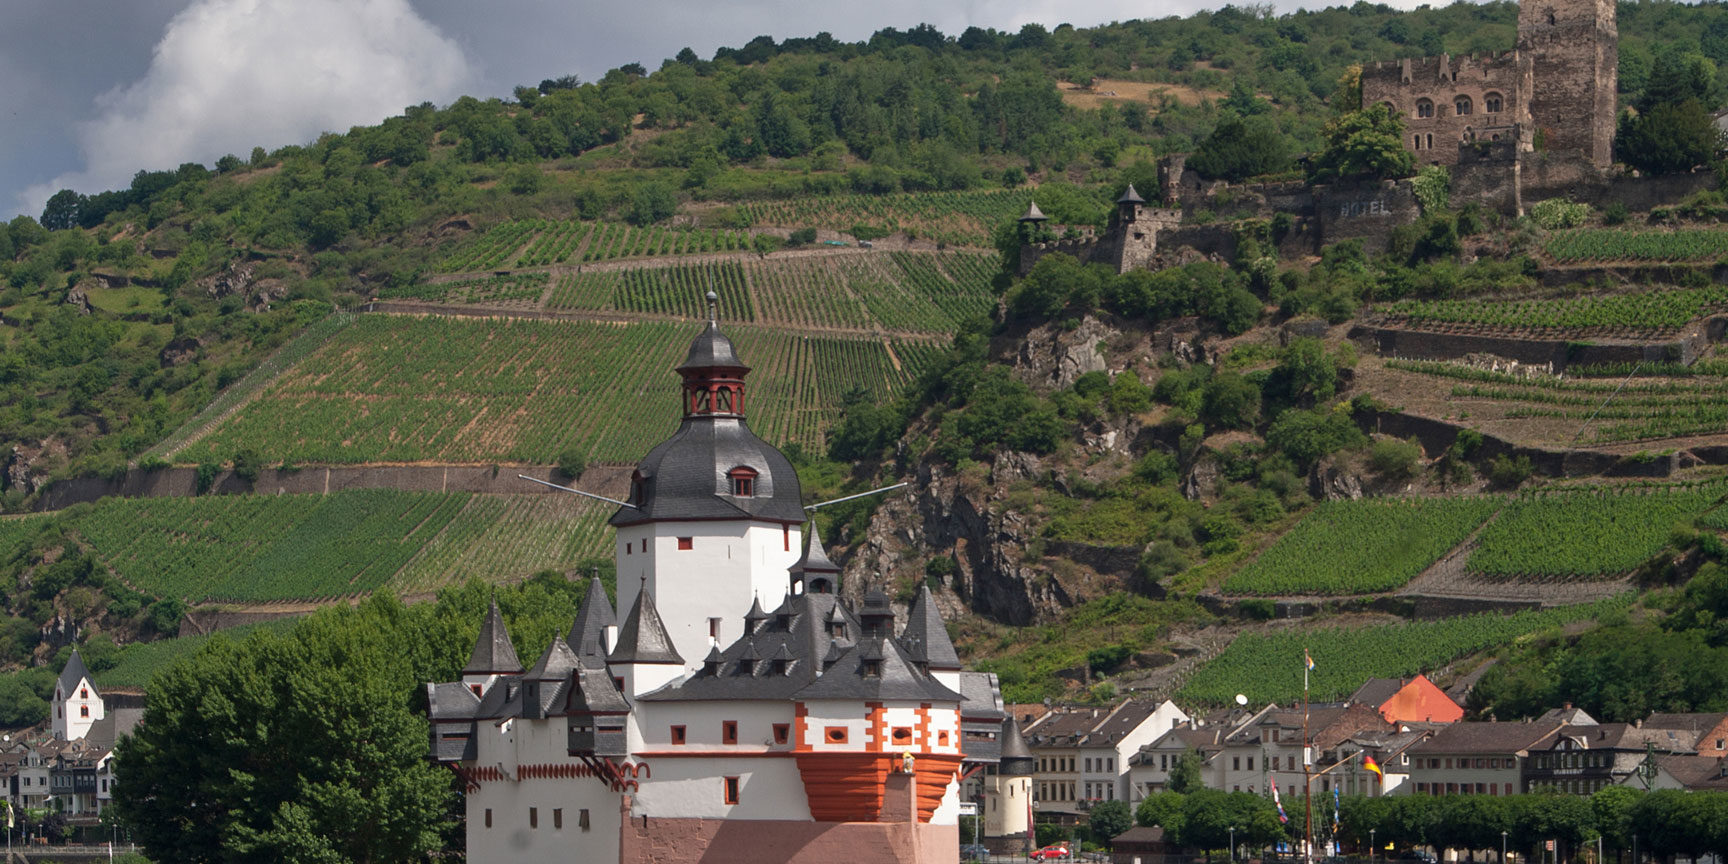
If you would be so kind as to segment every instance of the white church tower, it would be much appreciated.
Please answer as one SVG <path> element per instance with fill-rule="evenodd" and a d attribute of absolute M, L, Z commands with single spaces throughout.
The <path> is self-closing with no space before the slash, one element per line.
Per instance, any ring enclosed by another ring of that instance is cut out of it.
<path fill-rule="evenodd" d="M 682 378 L 683 418 L 677 431 L 643 458 L 633 475 L 628 502 L 610 518 L 616 532 L 617 609 L 634 608 L 638 591 L 650 591 L 676 651 L 686 664 L 698 664 L 714 646 L 728 646 L 743 635 L 741 617 L 755 602 L 766 608 L 778 607 L 788 592 L 788 570 L 800 557 L 804 513 L 798 479 L 789 459 L 759 438 L 746 425 L 744 377 L 750 372 L 718 325 L 715 312 L 716 295 L 709 291 L 710 320 L 676 370 Z"/>
<path fill-rule="evenodd" d="M 70 658 L 56 684 L 52 725 L 53 735 L 60 740 L 72 741 L 84 738 L 104 715 L 104 702 L 76 648 L 74 648 Z"/>

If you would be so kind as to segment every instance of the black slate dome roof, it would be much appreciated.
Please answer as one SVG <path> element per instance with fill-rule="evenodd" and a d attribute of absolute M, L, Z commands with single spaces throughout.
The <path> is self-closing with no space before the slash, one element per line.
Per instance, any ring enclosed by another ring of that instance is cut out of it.
<path fill-rule="evenodd" d="M 676 432 L 649 452 L 637 466 L 628 507 L 620 507 L 609 520 L 614 527 L 663 520 L 726 519 L 754 519 L 799 524 L 806 520 L 799 481 L 789 458 L 751 432 L 743 416 L 736 414 L 685 414 Z M 710 320 L 693 342 L 687 357 L 677 370 L 688 377 L 704 369 L 749 370 L 715 321 Z M 730 473 L 738 468 L 755 472 L 750 495 L 734 495 Z"/>
<path fill-rule="evenodd" d="M 721 332 L 716 321 L 711 320 L 692 343 L 686 358 L 676 369 L 681 372 L 694 369 L 707 368 L 721 368 L 746 370 L 750 369 L 738 356 L 730 339 Z"/>

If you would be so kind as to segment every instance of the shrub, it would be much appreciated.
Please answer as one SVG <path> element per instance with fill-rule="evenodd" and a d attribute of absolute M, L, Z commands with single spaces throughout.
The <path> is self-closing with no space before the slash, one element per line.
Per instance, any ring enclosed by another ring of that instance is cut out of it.
<path fill-rule="evenodd" d="M 254 484 L 259 477 L 263 464 L 263 460 L 259 453 L 254 448 L 244 448 L 233 454 L 233 468 L 235 475 L 249 484 Z"/>
<path fill-rule="evenodd" d="M 1238 603 L 1237 608 L 1243 618 L 1256 621 L 1268 621 L 1274 617 L 1276 610 L 1275 602 L 1271 599 L 1258 597 L 1244 599 Z"/>
<path fill-rule="evenodd" d="M 560 474 L 572 480 L 577 479 L 587 468 L 585 454 L 577 448 L 573 447 L 560 452 L 557 461 L 557 469 Z"/>
<path fill-rule="evenodd" d="M 1507 489 L 1519 486 L 1532 475 L 1534 469 L 1529 457 L 1521 455 L 1515 457 L 1503 454 L 1492 460 L 1487 473 L 1490 483 L 1497 488 Z"/>
<path fill-rule="evenodd" d="M 1530 216 L 1539 227 L 1549 230 L 1556 230 L 1581 226 L 1589 215 L 1590 209 L 1587 204 L 1573 202 L 1565 198 L 1554 198 L 1538 202 L 1530 208 Z"/>
<path fill-rule="evenodd" d="M 813 227 L 805 227 L 791 232 L 787 241 L 788 246 L 795 247 L 813 244 L 816 240 L 818 230 Z"/>
<path fill-rule="evenodd" d="M 221 465 L 210 462 L 199 463 L 196 469 L 195 480 L 196 494 L 202 495 L 209 491 L 223 470 Z"/>
<path fill-rule="evenodd" d="M 1413 474 L 1421 456 L 1421 447 L 1414 439 L 1403 441 L 1389 438 L 1375 441 L 1370 450 L 1369 461 L 1374 471 L 1389 479 L 1399 480 L 1408 478 Z"/>

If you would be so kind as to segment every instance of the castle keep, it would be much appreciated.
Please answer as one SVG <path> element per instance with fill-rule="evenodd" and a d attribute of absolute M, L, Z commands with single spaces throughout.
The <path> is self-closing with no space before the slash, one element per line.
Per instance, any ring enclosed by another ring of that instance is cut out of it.
<path fill-rule="evenodd" d="M 1617 61 L 1616 11 L 1613 0 L 1521 0 L 1516 49 L 1490 58 L 1442 56 L 1381 62 L 1363 69 L 1361 82 L 1364 107 L 1383 103 L 1404 119 L 1406 145 L 1423 164 L 1457 165 L 1461 146 L 1481 142 L 1513 141 L 1520 152 L 1539 151 L 1576 158 L 1599 169 L 1610 166 L 1616 117 Z"/>

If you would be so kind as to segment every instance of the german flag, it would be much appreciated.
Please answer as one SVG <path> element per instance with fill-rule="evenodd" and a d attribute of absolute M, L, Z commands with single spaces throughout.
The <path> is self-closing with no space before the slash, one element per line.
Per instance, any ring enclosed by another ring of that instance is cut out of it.
<path fill-rule="evenodd" d="M 1378 763 L 1370 756 L 1364 753 L 1363 762 L 1363 768 L 1373 772 L 1378 775 L 1384 781 L 1384 774 L 1382 769 Z"/>

